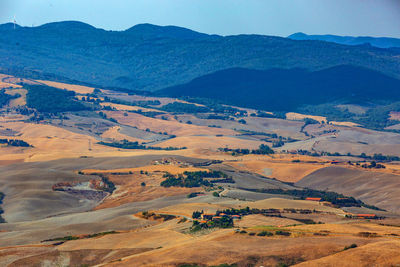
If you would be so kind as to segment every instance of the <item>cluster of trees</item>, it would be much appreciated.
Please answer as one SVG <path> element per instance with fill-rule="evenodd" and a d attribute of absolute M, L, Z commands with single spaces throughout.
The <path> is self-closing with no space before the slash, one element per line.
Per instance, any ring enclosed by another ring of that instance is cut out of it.
<path fill-rule="evenodd" d="M 189 194 L 188 193 L 187 198 L 192 198 L 196 197 L 200 194 L 203 194 L 200 192 L 193 192 Z"/>
<path fill-rule="evenodd" d="M 303 200 L 309 197 L 314 198 L 321 198 L 321 201 L 326 201 L 331 203 L 339 207 L 365 207 L 377 210 L 382 210 L 377 207 L 365 204 L 363 201 L 334 192 L 330 191 L 323 191 L 311 189 L 307 188 L 308 189 L 301 189 L 285 190 L 280 188 L 278 189 L 246 189 L 246 190 L 259 192 L 264 193 L 273 194 L 290 195 Z"/>
<path fill-rule="evenodd" d="M 225 216 L 220 218 L 211 220 L 204 223 L 202 223 L 196 220 L 193 221 L 193 224 L 191 228 L 191 231 L 194 232 L 204 229 L 215 228 L 231 228 L 234 226 L 233 219 L 229 217 L 225 217 Z"/>
<path fill-rule="evenodd" d="M 194 104 L 183 103 L 179 102 L 173 102 L 161 107 L 161 110 L 163 110 L 167 112 L 182 113 L 205 113 L 210 112 L 210 109 L 208 107 L 202 106 L 198 106 Z"/>
<path fill-rule="evenodd" d="M 153 212 L 145 211 L 142 212 L 142 216 L 144 219 L 161 220 L 166 221 L 171 220 L 176 218 L 176 216 L 168 214 L 157 214 Z"/>
<path fill-rule="evenodd" d="M 230 115 L 236 117 L 240 117 L 247 116 L 247 111 L 221 104 L 220 102 L 215 99 L 206 98 L 190 97 L 183 97 L 183 99 L 192 102 L 201 104 L 207 107 L 212 111 L 216 113 L 223 114 L 227 115 L 220 119 L 226 120 L 230 120 L 229 114 Z"/>
<path fill-rule="evenodd" d="M 249 236 L 256 236 L 254 235 L 261 236 L 266 236 L 271 237 L 269 236 L 274 236 L 274 233 L 270 231 L 262 231 L 258 233 L 252 232 L 248 233 Z M 290 236 L 291 234 L 291 232 L 279 230 L 276 230 L 275 233 L 275 235 Z M 241 234 L 245 234 L 248 232 L 244 230 L 240 230 L 242 231 L 240 231 L 235 232 Z M 276 266 L 288 266 L 285 264 L 279 264 Z"/>
<path fill-rule="evenodd" d="M 365 113 L 359 113 L 357 114 L 352 112 L 347 108 L 341 108 L 337 107 L 337 104 L 330 104 L 310 105 L 302 107 L 296 111 L 302 113 L 323 116 L 325 116 L 328 121 L 348 121 L 360 124 L 367 128 L 379 130 L 383 130 L 387 127 L 394 124 L 399 123 L 389 119 L 389 113 L 392 111 L 400 111 L 400 102 L 387 102 L 389 103 L 372 106 L 370 105 L 366 108 Z"/>
<path fill-rule="evenodd" d="M 152 106 L 156 106 L 161 104 L 162 103 L 158 100 L 149 100 L 133 101 L 129 101 L 113 98 L 112 98 L 105 96 L 104 98 L 104 102 L 108 102 L 118 104 L 133 106 L 147 107 Z"/>
<path fill-rule="evenodd" d="M 364 153 L 361 153 L 358 157 L 366 159 L 369 159 L 379 161 L 400 161 L 400 157 L 398 156 L 386 155 L 382 155 L 380 152 L 379 154 L 375 153 L 373 156 L 369 156 Z M 354 156 L 353 154 L 352 156 Z"/>
<path fill-rule="evenodd" d="M 125 139 L 121 141 L 109 142 L 107 142 L 101 141 L 97 143 L 99 144 L 112 147 L 113 147 L 125 149 L 133 149 L 152 150 L 166 150 L 168 151 L 173 150 L 177 150 L 186 149 L 186 147 L 179 148 L 173 147 L 168 147 L 164 148 L 160 147 L 146 146 L 142 144 L 139 144 L 136 140 L 135 142 L 131 142 Z"/>
<path fill-rule="evenodd" d="M 307 125 L 314 124 L 319 124 L 319 121 L 309 118 L 306 118 L 302 121 L 304 121 L 304 123 L 302 127 L 301 128 L 300 132 L 304 132 L 304 130 Z M 308 136 L 308 134 L 309 133 L 305 132 L 306 136 Z"/>
<path fill-rule="evenodd" d="M 84 101 L 97 104 L 97 105 L 102 101 L 98 98 L 94 98 L 96 97 L 90 98 L 90 96 L 86 96 L 88 97 L 82 97 L 82 101 Z M 110 106 L 106 106 L 103 108 L 111 108 Z"/>
<path fill-rule="evenodd" d="M 127 112 L 135 113 L 148 117 L 154 118 L 159 115 L 165 114 L 164 112 L 152 111 L 143 111 L 140 109 L 138 110 L 132 110 Z"/>
<path fill-rule="evenodd" d="M 267 145 L 263 144 L 261 144 L 258 149 L 249 150 L 251 149 L 235 149 L 223 148 L 219 148 L 219 151 L 226 152 L 231 152 L 233 156 L 234 155 L 245 155 L 252 154 L 267 155 L 276 153 Z"/>
<path fill-rule="evenodd" d="M 364 164 L 360 166 L 363 168 L 374 168 L 378 169 L 385 168 L 387 167 L 383 165 L 375 162 L 376 161 L 372 161 L 372 162 L 369 163 L 371 164 Z"/>
<path fill-rule="evenodd" d="M 213 114 L 209 114 L 207 117 L 207 119 L 214 120 L 235 120 L 232 118 L 228 115 L 223 115 Z"/>
<path fill-rule="evenodd" d="M 4 89 L 3 89 L 1 90 L 0 91 L 0 108 L 5 105 L 12 99 L 20 97 L 22 95 L 18 94 L 12 95 L 6 94 Z"/>
<path fill-rule="evenodd" d="M 299 141 L 290 137 L 285 137 L 275 134 L 277 133 L 272 133 L 258 132 L 247 130 L 240 130 L 241 133 L 242 131 L 242 135 L 246 135 L 251 136 L 255 135 L 262 136 L 266 136 L 267 138 L 262 139 L 263 141 L 268 142 L 272 142 L 272 147 L 280 147 L 284 145 L 285 143 L 289 143 Z"/>
<path fill-rule="evenodd" d="M 200 177 L 185 178 L 182 174 L 177 176 L 167 173 L 168 174 L 164 174 L 163 178 L 167 178 L 163 181 L 162 181 L 160 185 L 164 187 L 174 187 L 172 186 L 179 187 L 188 187 L 190 188 L 194 187 L 207 186 L 212 186 L 212 183 Z"/>
<path fill-rule="evenodd" d="M 8 146 L 25 147 L 32 147 L 31 145 L 26 142 L 22 140 L 14 139 L 0 139 L 0 144 L 7 144 Z"/>
<path fill-rule="evenodd" d="M 234 182 L 233 179 L 226 174 L 220 171 L 198 171 L 196 172 L 184 172 L 182 176 L 182 174 L 176 176 L 169 173 L 164 174 L 163 178 L 167 178 L 159 184 L 164 187 L 170 187 L 174 186 L 181 187 L 187 187 L 191 188 L 193 187 L 208 186 L 213 186 L 213 183 L 230 182 Z M 213 179 L 212 181 L 206 180 L 207 177 Z"/>
<path fill-rule="evenodd" d="M 33 113 L 34 113 L 36 112 L 32 109 L 30 109 L 24 106 L 18 106 L 15 110 L 16 112 L 21 114 L 24 115 L 29 115 Z"/>
<path fill-rule="evenodd" d="M 195 219 L 200 219 L 202 214 L 203 214 L 203 211 L 199 212 L 201 211 L 194 211 L 192 214 L 192 218 Z"/>
<path fill-rule="evenodd" d="M 272 147 L 274 148 L 281 147 L 285 144 L 283 140 L 276 140 L 278 141 L 273 141 Z"/>
<path fill-rule="evenodd" d="M 63 237 L 59 237 L 45 240 L 42 242 L 55 241 L 66 241 L 77 240 L 83 238 L 93 238 L 110 234 L 116 234 L 119 232 L 115 231 L 105 231 L 107 232 L 102 232 L 98 233 L 90 234 L 82 236 L 71 236 L 71 235 Z"/>
<path fill-rule="evenodd" d="M 108 178 L 108 177 L 102 175 L 101 177 L 102 181 L 105 185 L 104 187 L 104 191 L 108 192 L 108 193 L 112 194 L 113 192 L 116 188 L 113 182 L 111 182 Z"/>
<path fill-rule="evenodd" d="M 338 152 L 332 152 L 334 153 L 328 152 L 323 152 L 325 151 L 320 152 L 304 150 L 301 149 L 296 151 L 296 154 L 302 155 L 306 155 L 318 157 L 321 156 L 342 156 L 357 157 L 359 158 L 371 160 L 384 162 L 395 161 L 400 161 L 400 157 L 399 156 L 387 155 L 383 155 L 380 153 L 375 153 L 375 154 L 371 156 L 364 153 L 357 155 L 349 153 L 345 154 L 342 154 Z"/>
<path fill-rule="evenodd" d="M 119 122 L 115 119 L 111 117 L 108 117 L 106 113 L 100 111 L 99 113 L 98 113 L 100 117 L 106 120 L 108 120 L 115 123 L 117 123 Z"/>
<path fill-rule="evenodd" d="M 74 101 L 75 92 L 71 91 L 63 90 L 57 88 L 41 85 L 25 85 L 28 91 L 26 98 L 27 103 L 27 107 L 35 109 L 40 112 L 49 113 L 54 113 L 70 111 L 74 111 L 89 110 L 90 108 L 75 100 Z"/>
<path fill-rule="evenodd" d="M 254 117 L 271 118 L 279 118 L 284 119 L 285 117 L 285 113 L 283 112 L 274 112 L 273 114 L 262 111 L 257 111 L 257 113 L 251 113 L 250 116 Z"/>

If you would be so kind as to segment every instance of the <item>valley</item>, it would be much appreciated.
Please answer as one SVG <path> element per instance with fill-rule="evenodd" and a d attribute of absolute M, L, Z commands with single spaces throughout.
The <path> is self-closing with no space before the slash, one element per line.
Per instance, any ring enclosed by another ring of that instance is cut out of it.
<path fill-rule="evenodd" d="M 398 252 L 400 245 L 399 181 L 400 173 L 400 132 L 374 128 L 353 119 L 337 121 L 322 113 L 292 111 L 286 112 L 223 103 L 204 99 L 120 91 L 108 88 L 7 75 L 3 74 L 1 78 L 0 142 L 0 190 L 4 195 L 0 205 L 4 222 L 0 224 L 0 262 L 6 266 L 48 265 L 53 266 L 246 266 L 332 266 L 338 262 L 343 266 L 352 261 L 366 267 L 371 260 L 384 267 L 399 263 Z M 361 113 L 365 105 L 346 105 L 346 109 Z M 392 109 L 385 119 L 400 125 Z"/>

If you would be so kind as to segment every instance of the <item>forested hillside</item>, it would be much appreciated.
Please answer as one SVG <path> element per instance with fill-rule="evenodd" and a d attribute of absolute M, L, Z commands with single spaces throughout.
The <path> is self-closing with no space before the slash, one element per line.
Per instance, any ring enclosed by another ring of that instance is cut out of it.
<path fill-rule="evenodd" d="M 125 31 L 105 31 L 80 22 L 69 22 L 49 23 L 38 27 L 13 27 L 9 24 L 0 25 L 0 70 L 6 73 L 43 79 L 65 81 L 76 81 L 98 85 L 124 88 L 132 90 L 155 90 L 184 83 L 203 75 L 228 68 L 237 67 L 265 70 L 272 68 L 303 68 L 309 70 L 318 70 L 338 65 L 348 64 L 360 66 L 376 70 L 393 77 L 400 77 L 400 62 L 399 51 L 369 47 L 356 47 L 318 41 L 298 41 L 280 37 L 253 35 L 222 36 L 201 34 L 184 28 L 170 26 L 164 27 L 147 24 L 137 25 Z"/>
<path fill-rule="evenodd" d="M 400 81 L 369 69 L 351 66 L 338 66 L 319 71 L 311 72 L 301 69 L 273 69 L 265 71 L 237 68 L 224 70 L 200 77 L 188 83 L 159 91 L 158 94 L 176 97 L 183 96 L 209 98 L 235 105 L 266 110 L 281 111 L 293 111 L 304 105 L 315 105 L 329 102 L 348 103 L 376 103 L 380 101 L 391 101 L 400 100 Z M 386 90 L 378 90 L 382 87 Z"/>

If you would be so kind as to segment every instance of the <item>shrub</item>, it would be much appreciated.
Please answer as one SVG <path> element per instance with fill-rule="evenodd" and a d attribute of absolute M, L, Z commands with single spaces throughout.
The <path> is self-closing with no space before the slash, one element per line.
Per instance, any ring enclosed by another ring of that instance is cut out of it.
<path fill-rule="evenodd" d="M 172 102 L 174 103 L 170 103 L 162 107 L 161 110 L 167 111 L 168 112 L 187 113 L 203 113 L 211 111 L 209 109 L 209 108 L 203 106 L 199 106 L 192 104 L 183 103 L 177 102 Z"/>
<path fill-rule="evenodd" d="M 192 198 L 197 197 L 197 193 L 195 192 L 193 192 L 189 194 L 188 193 L 187 198 Z"/>
<path fill-rule="evenodd" d="M 276 235 L 289 236 L 292 234 L 290 232 L 278 230 L 278 231 L 275 232 Z"/>
<path fill-rule="evenodd" d="M 359 232 L 357 235 L 361 237 L 368 237 L 366 238 L 374 237 L 378 237 L 378 234 L 377 233 L 365 232 Z"/>
<path fill-rule="evenodd" d="M 354 243 L 349 246 L 345 246 L 344 250 L 353 249 L 351 248 L 356 248 L 357 246 L 358 245 Z"/>
<path fill-rule="evenodd" d="M 256 235 L 259 236 L 273 236 L 273 233 L 267 231 L 263 231 L 261 232 L 260 232 Z"/>
<path fill-rule="evenodd" d="M 201 216 L 202 212 L 196 211 L 194 211 L 192 215 L 192 218 L 195 219 L 199 219 Z"/>

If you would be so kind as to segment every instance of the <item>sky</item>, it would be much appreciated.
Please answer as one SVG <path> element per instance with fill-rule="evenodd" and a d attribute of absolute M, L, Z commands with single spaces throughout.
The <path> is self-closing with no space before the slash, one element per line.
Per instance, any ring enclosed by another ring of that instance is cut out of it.
<path fill-rule="evenodd" d="M 37 26 L 50 22 L 69 20 L 76 20 L 88 23 L 96 27 L 108 30 L 124 30 L 140 23 L 150 23 L 160 25 L 175 25 L 210 34 L 230 35 L 237 34 L 260 34 L 282 36 L 287 36 L 296 32 L 303 32 L 309 34 L 328 34 L 358 36 L 383 36 L 400 38 L 400 0 L 0 0 L 0 23 L 13 22 L 14 16 L 19 25 L 26 26 Z"/>

